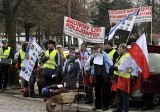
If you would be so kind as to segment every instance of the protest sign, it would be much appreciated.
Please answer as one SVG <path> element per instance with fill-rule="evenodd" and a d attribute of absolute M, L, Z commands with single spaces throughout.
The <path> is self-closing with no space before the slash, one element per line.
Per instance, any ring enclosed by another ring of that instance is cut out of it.
<path fill-rule="evenodd" d="M 138 10 L 136 9 L 138 8 L 133 8 L 129 9 L 117 10 L 110 10 L 108 11 L 109 13 L 110 24 L 115 23 L 117 23 L 128 15 Z M 135 23 L 146 22 L 151 22 L 152 20 L 152 7 L 148 6 L 149 7 L 141 7 L 137 17 L 135 21 Z"/>
<path fill-rule="evenodd" d="M 36 62 L 38 58 L 38 57 L 42 51 L 42 48 L 37 44 L 35 39 L 31 38 L 30 39 L 26 52 L 25 58 L 23 63 L 23 67 L 21 69 L 20 76 L 24 79 L 28 81 L 29 81 L 31 75 L 34 68 Z"/>
<path fill-rule="evenodd" d="M 104 39 L 105 32 L 105 28 L 103 27 L 92 27 L 81 22 L 68 17 L 64 17 L 64 33 L 67 35 L 72 36 L 76 38 L 82 39 L 84 41 L 94 43 L 103 43 Z"/>

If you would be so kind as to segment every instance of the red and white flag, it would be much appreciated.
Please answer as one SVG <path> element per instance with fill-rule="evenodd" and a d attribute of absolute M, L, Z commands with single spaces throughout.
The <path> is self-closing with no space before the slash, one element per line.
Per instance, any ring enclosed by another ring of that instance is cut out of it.
<path fill-rule="evenodd" d="M 148 56 L 148 52 L 146 38 L 145 33 L 143 33 L 136 42 L 134 45 L 133 43 L 133 45 L 129 51 L 129 52 L 131 56 L 136 62 L 138 65 L 142 70 L 142 74 L 145 79 L 146 79 L 148 78 L 150 74 L 149 73 Z"/>

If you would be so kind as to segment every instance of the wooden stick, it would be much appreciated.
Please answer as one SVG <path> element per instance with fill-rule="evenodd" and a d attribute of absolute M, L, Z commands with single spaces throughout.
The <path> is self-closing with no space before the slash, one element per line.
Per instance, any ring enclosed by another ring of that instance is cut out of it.
<path fill-rule="evenodd" d="M 152 25 L 153 25 L 151 20 L 151 46 L 153 44 L 152 41 L 153 41 L 152 34 Z"/>
<path fill-rule="evenodd" d="M 131 33 L 131 30 L 126 41 L 126 45 L 130 37 Z"/>

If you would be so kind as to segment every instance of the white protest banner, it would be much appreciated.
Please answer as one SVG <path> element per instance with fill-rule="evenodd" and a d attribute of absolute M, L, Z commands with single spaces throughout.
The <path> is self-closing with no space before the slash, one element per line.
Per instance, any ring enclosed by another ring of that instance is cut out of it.
<path fill-rule="evenodd" d="M 84 41 L 94 43 L 103 43 L 105 34 L 105 28 L 103 27 L 92 27 L 85 24 L 81 22 L 68 17 L 64 17 L 64 33 L 67 35 L 73 36 L 73 37 L 81 39 Z"/>
<path fill-rule="evenodd" d="M 108 11 L 109 13 L 110 24 L 113 23 L 117 23 L 128 15 L 136 11 L 138 9 L 136 8 L 132 8 L 130 9 L 116 10 L 110 10 Z M 151 22 L 152 20 L 152 7 L 150 6 L 146 7 L 141 7 L 137 17 L 135 21 L 135 23 L 146 22 Z"/>
<path fill-rule="evenodd" d="M 38 57 L 42 51 L 42 48 L 37 44 L 35 39 L 31 38 L 30 39 L 26 52 L 25 58 L 23 63 L 23 67 L 21 69 L 20 76 L 24 79 L 28 81 L 29 81 L 31 75 L 33 70 Z"/>

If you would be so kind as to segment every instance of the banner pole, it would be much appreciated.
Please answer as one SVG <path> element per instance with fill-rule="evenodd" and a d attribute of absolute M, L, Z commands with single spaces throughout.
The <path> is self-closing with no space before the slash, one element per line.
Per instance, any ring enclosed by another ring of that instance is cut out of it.
<path fill-rule="evenodd" d="M 151 23 L 151 45 L 153 44 L 152 41 L 153 43 L 152 32 L 152 20 Z"/>
<path fill-rule="evenodd" d="M 153 44 L 152 41 L 153 41 L 152 34 L 152 28 L 153 24 L 151 19 L 151 46 Z"/>
<path fill-rule="evenodd" d="M 64 43 L 65 39 L 65 34 L 63 32 L 63 49 L 65 47 L 64 45 L 65 41 Z"/>
<path fill-rule="evenodd" d="M 126 41 L 126 45 L 130 37 L 131 33 L 131 30 Z"/>
<path fill-rule="evenodd" d="M 103 39 L 103 49 L 104 51 L 104 46 L 105 36 Z"/>

